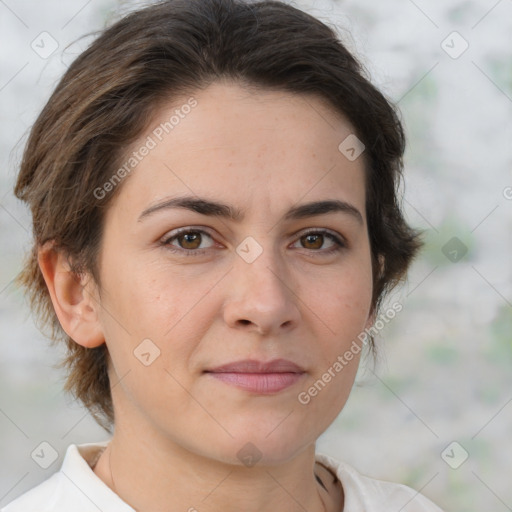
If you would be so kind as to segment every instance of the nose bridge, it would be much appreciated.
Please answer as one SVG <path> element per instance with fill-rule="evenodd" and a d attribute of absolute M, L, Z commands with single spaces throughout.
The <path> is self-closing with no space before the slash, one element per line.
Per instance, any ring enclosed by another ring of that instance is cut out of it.
<path fill-rule="evenodd" d="M 279 251 L 272 244 L 272 237 L 268 236 L 258 240 L 252 237 L 247 237 L 236 249 L 236 256 L 231 274 L 231 291 L 226 308 L 226 321 L 233 326 L 250 324 L 262 331 L 268 331 L 297 322 L 298 316 L 298 311 L 290 275 Z"/>
<path fill-rule="evenodd" d="M 286 266 L 279 251 L 273 245 L 271 235 L 264 238 L 259 236 L 259 241 L 252 237 L 248 237 L 237 247 L 236 251 L 239 258 L 235 263 L 235 269 L 242 281 L 246 281 L 246 286 L 253 287 L 254 293 L 270 293 L 282 296 L 288 295 L 290 284 L 286 284 Z"/>

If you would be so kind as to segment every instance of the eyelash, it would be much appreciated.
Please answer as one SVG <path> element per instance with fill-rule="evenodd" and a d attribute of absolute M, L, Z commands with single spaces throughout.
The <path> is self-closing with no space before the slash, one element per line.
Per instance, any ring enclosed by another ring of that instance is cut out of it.
<path fill-rule="evenodd" d="M 174 253 L 179 253 L 186 256 L 201 256 L 208 252 L 212 248 L 200 249 L 189 249 L 177 248 L 170 243 L 181 235 L 192 233 L 199 233 L 202 235 L 206 235 L 213 240 L 213 237 L 206 231 L 202 229 L 195 229 L 188 227 L 176 230 L 172 235 L 162 240 L 162 244 L 169 250 Z M 334 246 L 327 250 L 310 250 L 316 256 L 328 256 L 347 248 L 345 241 L 340 237 L 325 229 L 311 229 L 300 234 L 299 239 L 310 234 L 321 235 L 325 236 L 334 242 Z"/>

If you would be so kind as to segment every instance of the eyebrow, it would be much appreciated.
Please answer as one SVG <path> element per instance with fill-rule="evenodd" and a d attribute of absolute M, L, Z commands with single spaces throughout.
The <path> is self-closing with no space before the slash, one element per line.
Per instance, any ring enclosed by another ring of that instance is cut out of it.
<path fill-rule="evenodd" d="M 237 222 L 243 221 L 244 215 L 243 211 L 230 205 L 221 203 L 206 199 L 190 196 L 185 196 L 165 200 L 149 207 L 142 212 L 138 219 L 139 222 L 159 211 L 178 208 L 191 210 L 200 214 L 228 219 Z M 354 206 L 344 201 L 338 200 L 324 200 L 304 204 L 292 207 L 284 216 L 284 220 L 296 220 L 335 212 L 339 212 L 347 214 L 353 217 L 361 224 L 363 224 L 363 217 L 359 210 Z"/>

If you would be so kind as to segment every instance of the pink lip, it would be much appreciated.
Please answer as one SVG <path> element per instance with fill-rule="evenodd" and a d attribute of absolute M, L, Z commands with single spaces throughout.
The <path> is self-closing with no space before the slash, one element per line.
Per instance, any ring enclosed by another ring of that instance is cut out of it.
<path fill-rule="evenodd" d="M 255 360 L 245 360 L 227 364 L 207 371 L 211 376 L 228 384 L 253 392 L 260 394 L 269 394 L 278 392 L 298 382 L 304 376 L 305 371 L 293 362 L 282 359 L 278 359 L 268 362 L 262 362 Z"/>
<path fill-rule="evenodd" d="M 207 370 L 208 372 L 223 373 L 302 373 L 305 371 L 300 366 L 288 360 L 282 359 L 277 359 L 267 362 L 263 362 L 256 360 L 247 359 L 238 361 Z"/>

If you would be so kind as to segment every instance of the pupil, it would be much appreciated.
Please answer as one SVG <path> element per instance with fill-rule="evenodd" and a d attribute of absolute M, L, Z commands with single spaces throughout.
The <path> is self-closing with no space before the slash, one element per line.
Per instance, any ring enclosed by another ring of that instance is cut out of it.
<path fill-rule="evenodd" d="M 190 233 L 184 235 L 185 241 L 185 245 L 190 244 L 190 243 L 194 246 L 191 248 L 196 248 L 194 245 L 194 241 L 198 242 L 197 241 L 199 238 L 199 234 L 190 234 Z M 191 247 L 186 247 L 189 248 Z"/>
<path fill-rule="evenodd" d="M 323 235 L 319 235 L 309 234 L 311 235 L 306 235 L 307 244 L 308 243 L 309 243 L 313 244 L 314 248 L 318 248 L 321 247 L 322 243 L 321 242 L 321 236 Z"/>

